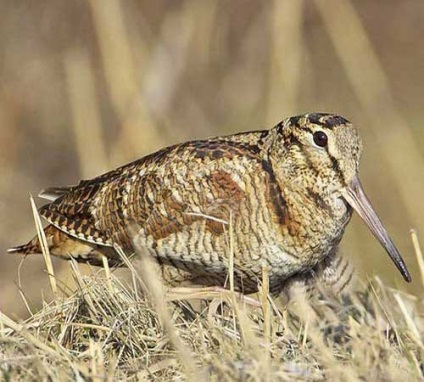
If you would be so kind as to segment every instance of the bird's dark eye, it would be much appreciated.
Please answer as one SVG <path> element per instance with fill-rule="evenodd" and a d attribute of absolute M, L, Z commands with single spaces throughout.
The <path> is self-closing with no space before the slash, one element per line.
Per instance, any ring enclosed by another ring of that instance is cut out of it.
<path fill-rule="evenodd" d="M 316 131 L 313 135 L 313 139 L 315 144 L 320 147 L 324 147 L 327 146 L 328 140 L 328 138 L 326 134 L 322 131 Z"/>

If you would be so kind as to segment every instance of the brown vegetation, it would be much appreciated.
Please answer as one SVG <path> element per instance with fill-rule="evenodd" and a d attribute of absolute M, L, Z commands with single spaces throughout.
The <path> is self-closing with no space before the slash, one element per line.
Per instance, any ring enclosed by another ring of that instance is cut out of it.
<path fill-rule="evenodd" d="M 422 378 L 422 286 L 408 231 L 412 228 L 424 233 L 423 115 L 424 3 L 415 0 L 374 2 L 362 0 L 266 1 L 249 0 L 101 1 L 2 1 L 0 5 L 0 180 L 0 250 L 28 240 L 34 232 L 28 193 L 36 194 L 46 186 L 75 183 L 173 143 L 201 137 L 270 127 L 286 116 L 312 111 L 336 112 L 361 126 L 365 147 L 361 178 L 370 196 L 413 272 L 412 295 L 382 286 L 377 280 L 363 293 L 343 302 L 328 301 L 276 310 L 241 309 L 231 299 L 224 308 L 202 302 L 195 310 L 186 300 L 167 306 L 179 336 L 172 335 L 166 311 L 141 295 L 137 287 L 117 276 L 91 270 L 53 261 L 58 287 L 64 291 L 53 299 L 42 256 L 22 259 L 4 254 L 0 274 L 0 374 L 9 379 L 74 379 L 176 378 L 183 375 L 210 375 L 212 379 L 348 379 L 412 380 Z M 379 274 L 385 282 L 403 287 L 397 273 L 361 223 L 353 221 L 344 240 L 344 249 L 365 273 Z M 128 272 L 127 281 L 137 277 Z M 21 325 L 16 321 L 29 316 Z"/>

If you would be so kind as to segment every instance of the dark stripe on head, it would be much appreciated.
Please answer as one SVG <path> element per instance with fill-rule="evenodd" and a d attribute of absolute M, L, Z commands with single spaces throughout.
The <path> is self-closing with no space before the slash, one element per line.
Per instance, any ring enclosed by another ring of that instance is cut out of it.
<path fill-rule="evenodd" d="M 298 116 L 294 116 L 279 122 L 278 124 L 273 127 L 277 129 L 277 133 L 280 134 L 282 134 L 284 128 L 286 128 L 286 122 L 288 119 L 288 123 L 293 126 L 296 127 L 300 127 L 300 119 L 305 116 L 304 115 L 300 115 Z"/>
<path fill-rule="evenodd" d="M 289 119 L 290 124 L 295 125 L 293 126 L 298 127 L 300 126 L 299 122 L 302 117 L 303 116 L 294 116 Z"/>
<path fill-rule="evenodd" d="M 288 126 L 284 125 L 286 120 L 279 122 L 275 127 L 278 135 L 282 136 L 286 145 L 290 145 L 294 144 L 297 145 L 301 145 L 301 143 L 296 135 L 292 131 L 287 134 L 283 134 L 283 130 Z M 294 124 L 296 127 L 300 127 L 300 125 L 298 125 L 298 122 L 301 117 L 301 116 L 297 117 L 293 117 L 289 119 L 290 124 Z"/>
<path fill-rule="evenodd" d="M 275 126 L 273 127 L 277 129 L 277 134 L 282 135 L 283 131 L 283 130 L 285 127 L 285 120 L 282 121 L 281 121 Z"/>
<path fill-rule="evenodd" d="M 337 126 L 343 125 L 345 124 L 349 124 L 349 121 L 344 118 L 340 116 L 326 113 L 312 113 L 307 115 L 308 119 L 311 123 L 315 124 L 331 129 Z"/>
<path fill-rule="evenodd" d="M 307 115 L 308 119 L 311 123 L 319 125 L 323 125 L 322 121 L 321 123 L 321 118 L 326 114 L 318 113 L 312 113 Z"/>
<path fill-rule="evenodd" d="M 351 123 L 349 121 L 342 117 L 337 115 L 331 115 L 326 119 L 325 124 L 326 127 L 331 128 L 341 125 L 347 124 Z"/>
<path fill-rule="evenodd" d="M 290 134 L 285 138 L 289 141 L 287 143 L 291 144 L 292 145 L 296 145 L 301 146 L 302 144 L 299 139 L 294 133 Z"/>

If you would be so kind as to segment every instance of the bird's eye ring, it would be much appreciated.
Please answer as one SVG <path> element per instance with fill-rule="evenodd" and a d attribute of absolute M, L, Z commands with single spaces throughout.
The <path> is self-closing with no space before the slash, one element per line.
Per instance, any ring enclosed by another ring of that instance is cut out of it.
<path fill-rule="evenodd" d="M 320 147 L 326 147 L 328 142 L 328 138 L 325 132 L 321 131 L 316 131 L 313 135 L 313 139 L 315 144 Z"/>

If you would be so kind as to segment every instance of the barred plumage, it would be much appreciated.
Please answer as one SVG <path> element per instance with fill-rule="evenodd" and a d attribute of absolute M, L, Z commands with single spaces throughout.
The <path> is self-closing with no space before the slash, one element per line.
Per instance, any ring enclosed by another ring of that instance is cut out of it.
<path fill-rule="evenodd" d="M 52 255 L 100 265 L 104 255 L 112 266 L 120 266 L 122 261 L 112 246 L 119 245 L 130 255 L 136 246 L 156 259 L 161 266 L 165 281 L 174 284 L 188 280 L 205 285 L 224 285 L 228 271 L 230 240 L 233 244 L 236 288 L 246 293 L 257 291 L 264 262 L 268 268 L 271 293 L 278 293 L 293 281 L 310 272 L 317 274 L 316 279 L 336 290 L 344 288 L 347 269 L 334 253 L 352 214 L 352 207 L 358 212 L 386 249 L 406 280 L 411 280 L 405 264 L 376 216 L 363 192 L 357 176 L 362 147 L 358 130 L 344 118 L 329 114 L 314 113 L 286 119 L 271 130 L 243 133 L 174 145 L 93 179 L 82 181 L 76 186 L 47 189 L 40 195 L 51 202 L 40 208 L 40 214 L 49 224 L 45 230 Z M 24 246 L 13 248 L 11 252 L 27 254 L 41 252 L 36 238 Z"/>

